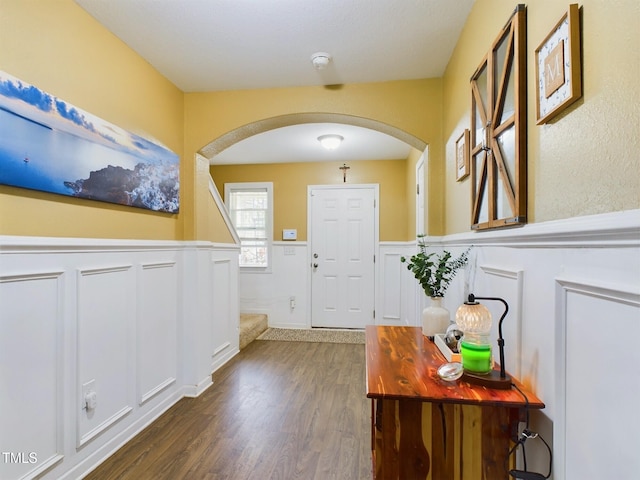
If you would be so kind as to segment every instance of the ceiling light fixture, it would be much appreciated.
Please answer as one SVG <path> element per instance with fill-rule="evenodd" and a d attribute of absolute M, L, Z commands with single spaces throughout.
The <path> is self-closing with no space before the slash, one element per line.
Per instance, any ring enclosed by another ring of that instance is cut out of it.
<path fill-rule="evenodd" d="M 332 59 L 332 57 L 329 53 L 323 52 L 315 52 L 311 57 L 311 61 L 313 65 L 316 70 L 324 70 L 328 66 Z"/>
<path fill-rule="evenodd" d="M 344 139 L 345 138 L 341 136 L 336 134 L 329 134 L 323 135 L 318 137 L 318 140 L 323 147 L 328 150 L 334 150 L 338 148 Z"/>

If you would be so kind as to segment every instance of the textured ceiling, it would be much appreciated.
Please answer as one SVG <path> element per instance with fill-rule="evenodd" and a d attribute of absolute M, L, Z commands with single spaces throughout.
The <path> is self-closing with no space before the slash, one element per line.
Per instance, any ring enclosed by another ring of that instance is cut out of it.
<path fill-rule="evenodd" d="M 232 90 L 372 82 L 440 77 L 443 73 L 474 0 L 108 0 L 75 0 L 81 7 L 145 59 L 184 92 Z M 333 59 L 326 69 L 319 71 L 313 68 L 309 57 L 318 50 L 330 53 Z M 371 130 L 369 143 L 390 141 L 389 136 Z M 243 151 L 244 161 L 255 153 L 264 152 L 264 143 L 253 153 Z M 380 143 L 381 148 L 397 155 L 391 144 Z M 321 133 L 299 130 L 315 138 Z M 269 134 L 260 137 L 269 143 Z"/>

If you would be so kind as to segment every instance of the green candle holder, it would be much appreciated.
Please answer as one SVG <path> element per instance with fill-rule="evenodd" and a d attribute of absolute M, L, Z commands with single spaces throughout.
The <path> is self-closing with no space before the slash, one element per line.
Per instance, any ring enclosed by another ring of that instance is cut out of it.
<path fill-rule="evenodd" d="M 491 345 L 487 344 L 479 344 L 467 342 L 463 339 L 460 343 L 460 347 L 463 369 L 470 372 L 478 374 L 484 374 L 489 373 L 492 369 L 492 352 Z"/>

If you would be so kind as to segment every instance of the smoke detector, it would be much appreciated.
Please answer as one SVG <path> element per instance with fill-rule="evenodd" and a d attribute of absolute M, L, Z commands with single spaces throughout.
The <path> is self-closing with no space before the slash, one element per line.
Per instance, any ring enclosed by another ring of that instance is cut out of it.
<path fill-rule="evenodd" d="M 324 52 L 316 52 L 311 57 L 311 61 L 313 65 L 316 70 L 324 70 L 328 66 L 332 59 L 331 54 Z"/>

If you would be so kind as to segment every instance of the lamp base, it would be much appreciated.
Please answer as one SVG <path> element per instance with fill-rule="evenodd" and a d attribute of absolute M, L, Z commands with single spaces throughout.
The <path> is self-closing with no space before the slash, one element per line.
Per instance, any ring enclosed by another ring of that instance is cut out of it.
<path fill-rule="evenodd" d="M 483 386 L 489 388 L 505 390 L 511 389 L 512 383 L 511 377 L 507 375 L 503 379 L 500 375 L 500 372 L 496 370 L 492 370 L 486 374 L 477 374 L 465 371 L 463 373 L 461 380 L 466 382 Z"/>

